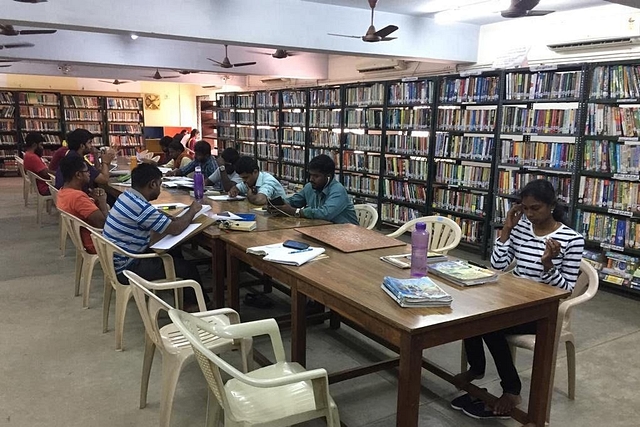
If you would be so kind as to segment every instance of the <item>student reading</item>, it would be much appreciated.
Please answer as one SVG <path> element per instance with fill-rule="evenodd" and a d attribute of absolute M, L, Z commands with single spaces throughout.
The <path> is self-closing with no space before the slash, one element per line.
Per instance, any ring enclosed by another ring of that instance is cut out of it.
<path fill-rule="evenodd" d="M 286 204 L 276 207 L 268 206 L 269 211 L 273 213 L 281 212 L 291 216 L 324 220 L 339 224 L 346 223 L 359 224 L 354 207 L 343 185 L 334 178 L 335 168 L 335 163 L 328 155 L 322 154 L 311 159 L 308 166 L 309 172 L 309 181 L 302 190 L 285 200 Z"/>
<path fill-rule="evenodd" d="M 495 241 L 490 263 L 494 269 L 504 270 L 515 260 L 514 275 L 527 278 L 572 292 L 577 279 L 585 240 L 581 235 L 562 223 L 565 214 L 564 207 L 557 203 L 556 194 L 552 184 L 545 180 L 539 179 L 528 183 L 519 194 L 521 202 L 514 205 L 509 211 L 499 238 Z M 483 341 L 492 354 L 501 382 L 503 393 L 492 408 L 486 407 L 483 401 L 475 401 L 467 394 L 452 400 L 451 406 L 474 418 L 506 418 L 513 408 L 521 402 L 521 382 L 514 364 L 506 336 L 514 334 L 533 334 L 536 330 L 535 322 L 516 326 L 464 340 L 469 369 L 455 377 L 457 384 L 461 385 L 483 377 L 486 364 Z"/>

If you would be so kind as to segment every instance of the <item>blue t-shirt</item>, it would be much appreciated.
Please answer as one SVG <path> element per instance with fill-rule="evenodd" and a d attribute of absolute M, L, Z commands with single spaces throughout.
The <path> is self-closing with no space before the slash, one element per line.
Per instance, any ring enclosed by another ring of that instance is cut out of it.
<path fill-rule="evenodd" d="M 306 218 L 326 220 L 337 224 L 348 223 L 359 225 L 356 213 L 353 204 L 348 195 L 346 190 L 343 185 L 334 178 L 320 191 L 317 191 L 312 188 L 311 183 L 307 183 L 302 190 L 287 199 L 287 203 L 293 207 L 302 209 L 303 216 Z"/>

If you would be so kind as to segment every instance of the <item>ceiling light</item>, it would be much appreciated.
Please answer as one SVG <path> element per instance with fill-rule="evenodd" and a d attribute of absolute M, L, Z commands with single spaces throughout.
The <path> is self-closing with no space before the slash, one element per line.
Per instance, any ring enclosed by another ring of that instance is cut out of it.
<path fill-rule="evenodd" d="M 139 36 L 137 34 L 133 33 L 130 36 L 132 40 L 137 40 Z"/>

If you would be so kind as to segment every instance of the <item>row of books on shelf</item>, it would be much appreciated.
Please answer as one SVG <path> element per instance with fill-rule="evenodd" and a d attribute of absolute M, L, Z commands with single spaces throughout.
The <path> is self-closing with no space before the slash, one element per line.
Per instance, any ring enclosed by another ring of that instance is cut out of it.
<path fill-rule="evenodd" d="M 295 163 L 304 164 L 305 160 L 305 150 L 298 148 L 299 149 L 294 148 L 282 147 L 282 157 L 284 161 Z"/>
<path fill-rule="evenodd" d="M 523 172 L 518 170 L 506 169 L 499 169 L 496 186 L 500 194 L 505 195 L 515 194 L 531 181 L 538 179 L 544 179 L 550 182 L 558 194 L 558 198 L 566 203 L 570 203 L 572 192 L 572 176 L 539 174 L 541 173 Z"/>
<path fill-rule="evenodd" d="M 422 180 L 426 181 L 428 177 L 428 158 L 424 157 L 413 157 L 409 158 L 391 157 L 386 157 L 385 161 L 386 165 L 385 174 L 393 176 L 404 177 L 411 179 Z"/>
<path fill-rule="evenodd" d="M 435 157 L 444 157 L 485 161 L 490 161 L 492 157 L 494 142 L 494 137 L 453 135 L 445 132 L 436 132 Z"/>
<path fill-rule="evenodd" d="M 368 86 L 348 87 L 345 92 L 345 101 L 347 105 L 355 106 L 378 105 L 384 104 L 385 86 L 383 83 L 377 83 Z"/>
<path fill-rule="evenodd" d="M 142 134 L 142 126 L 138 124 L 109 124 L 109 129 L 108 127 L 109 132 L 117 133 L 121 133 Z"/>
<path fill-rule="evenodd" d="M 383 110 L 379 109 L 345 109 L 345 127 L 350 128 L 359 128 L 364 127 L 382 129 L 383 121 Z"/>
<path fill-rule="evenodd" d="M 460 164 L 442 161 L 436 162 L 435 181 L 438 183 L 482 189 L 489 189 L 489 184 L 491 173 L 491 167 L 483 164 L 471 164 L 471 162 L 464 162 Z"/>
<path fill-rule="evenodd" d="M 241 124 L 249 125 L 253 125 L 255 121 L 255 113 L 253 112 L 235 112 L 235 117 L 238 123 Z"/>
<path fill-rule="evenodd" d="M 56 132 L 60 132 L 60 123 L 57 121 L 46 121 L 27 119 L 21 119 L 21 130 L 29 132 L 30 131 L 39 131 Z"/>
<path fill-rule="evenodd" d="M 586 240 L 592 241 L 618 248 L 619 250 L 630 249 L 640 249 L 640 220 L 628 218 L 621 218 L 599 213 L 589 212 L 582 210 L 577 210 L 576 230 L 583 235 Z"/>
<path fill-rule="evenodd" d="M 590 89 L 590 98 L 601 99 L 629 99 L 640 97 L 640 68 L 636 65 L 606 65 L 594 67 Z"/>
<path fill-rule="evenodd" d="M 382 134 L 369 134 L 351 133 L 347 132 L 345 138 L 345 149 L 368 151 L 380 151 L 382 146 Z"/>
<path fill-rule="evenodd" d="M 467 78 L 444 79 L 440 86 L 439 101 L 443 103 L 485 102 L 497 102 L 499 98 L 499 77 L 495 76 L 471 76 Z"/>
<path fill-rule="evenodd" d="M 485 132 L 494 132 L 497 113 L 496 108 L 470 108 L 466 109 L 452 108 L 439 108 L 438 112 L 437 129 L 447 131 Z"/>
<path fill-rule="evenodd" d="M 218 111 L 217 114 L 217 118 L 220 123 L 230 124 L 234 124 L 236 120 L 236 113 L 232 111 Z"/>
<path fill-rule="evenodd" d="M 300 183 L 305 183 L 307 178 L 305 169 L 301 167 L 297 167 L 292 165 L 282 164 L 282 178 L 286 180 L 293 181 Z"/>
<path fill-rule="evenodd" d="M 258 156 L 265 158 L 278 159 L 280 156 L 280 149 L 277 145 L 257 144 L 257 150 Z"/>
<path fill-rule="evenodd" d="M 14 103 L 14 98 L 11 92 L 0 92 L 0 104 L 10 104 Z"/>
<path fill-rule="evenodd" d="M 508 73 L 505 77 L 505 99 L 510 100 L 534 100 L 555 99 L 578 98 L 580 95 L 580 91 L 582 76 L 582 70 L 576 71 L 566 71 L 531 73 Z"/>
<path fill-rule="evenodd" d="M 264 92 L 256 92 L 256 107 L 260 108 L 261 107 L 266 108 L 275 107 L 279 107 L 279 95 L 277 91 L 268 91 Z M 249 102 L 248 98 L 244 98 L 248 100 L 244 102 Z M 223 106 L 227 107 L 230 105 L 225 105 Z"/>
<path fill-rule="evenodd" d="M 585 135 L 596 136 L 601 135 L 637 138 L 640 134 L 640 107 L 633 105 L 616 106 L 590 103 L 587 108 L 587 115 L 585 129 Z"/>
<path fill-rule="evenodd" d="M 310 129 L 310 142 L 312 146 L 332 148 L 340 147 L 340 142 L 341 134 L 336 132 L 320 130 L 316 129 Z"/>
<path fill-rule="evenodd" d="M 357 153 L 346 151 L 344 151 L 342 156 L 343 162 L 343 168 L 350 171 L 357 171 L 366 172 L 374 174 L 378 174 L 380 171 L 380 156 L 371 155 L 367 155 L 363 153 Z"/>
<path fill-rule="evenodd" d="M 396 129 L 427 129 L 431 127 L 431 109 L 427 108 L 408 109 L 404 108 L 389 108 L 387 111 L 387 121 L 386 119 L 387 128 Z"/>
<path fill-rule="evenodd" d="M 640 174 L 640 145 L 628 145 L 606 140 L 584 140 L 583 159 L 583 170 L 608 173 L 631 174 Z"/>
<path fill-rule="evenodd" d="M 55 94 L 40 93 L 28 92 L 20 92 L 18 95 L 18 99 L 20 104 L 45 105 L 58 106 L 58 96 Z"/>
<path fill-rule="evenodd" d="M 569 109 L 533 109 L 523 108 L 516 106 L 505 106 L 504 109 L 502 131 L 506 133 L 542 133 L 566 135 L 572 135 L 576 133 L 578 128 L 578 107 Z"/>
<path fill-rule="evenodd" d="M 425 215 L 418 210 L 407 206 L 399 205 L 392 203 L 381 203 L 380 217 L 382 221 L 399 225 L 420 217 Z"/>
<path fill-rule="evenodd" d="M 640 182 L 621 181 L 581 176 L 580 178 L 578 194 L 578 203 L 593 206 L 619 210 L 628 212 L 629 215 L 640 208 L 640 199 L 639 195 L 640 189 Z"/>
<path fill-rule="evenodd" d="M 259 141 L 272 142 L 276 142 L 278 141 L 277 136 L 277 131 L 274 129 L 257 129 L 257 140 Z M 244 131 L 249 132 L 249 129 Z"/>
<path fill-rule="evenodd" d="M 234 106 L 240 108 L 253 108 L 254 106 L 254 100 L 252 95 L 251 94 L 247 94 L 245 95 L 238 95 L 236 99 L 236 102 Z"/>
<path fill-rule="evenodd" d="M 0 156 L 1 158 L 12 157 L 16 155 L 17 154 L 16 150 L 12 150 L 0 149 Z"/>
<path fill-rule="evenodd" d="M 640 258 L 612 251 L 598 252 L 591 250 L 585 250 L 583 253 L 583 258 L 592 264 L 598 270 L 598 274 L 601 281 L 633 289 L 640 290 Z"/>
<path fill-rule="evenodd" d="M 393 105 L 402 104 L 422 104 L 431 103 L 434 98 L 435 85 L 433 81 L 429 80 L 421 80 L 410 82 L 394 83 L 389 86 L 389 104 Z"/>
<path fill-rule="evenodd" d="M 340 92 L 340 88 L 332 88 L 328 89 L 319 89 L 311 90 L 309 95 L 310 105 L 312 107 L 339 106 L 341 103 Z"/>
<path fill-rule="evenodd" d="M 276 110 L 256 110 L 256 120 L 259 125 L 263 125 L 280 126 L 280 113 Z"/>
<path fill-rule="evenodd" d="M 289 128 L 283 128 L 282 131 L 282 144 L 292 144 L 301 146 L 305 145 L 306 132 L 302 130 L 291 129 Z"/>
<path fill-rule="evenodd" d="M 141 110 L 140 100 L 136 98 L 118 98 L 106 97 L 106 104 L 108 109 L 120 109 Z"/>
<path fill-rule="evenodd" d="M 254 129 L 252 128 L 242 127 L 238 127 L 237 130 L 237 138 L 243 140 L 253 140 L 254 138 Z"/>
<path fill-rule="evenodd" d="M 341 110 L 326 110 L 318 109 L 316 110 L 309 110 L 309 119 L 310 127 L 322 127 L 339 128 L 341 125 Z"/>
<path fill-rule="evenodd" d="M 72 131 L 76 129 L 81 128 L 95 134 L 101 134 L 103 129 L 102 124 L 96 123 L 67 123 L 66 126 L 68 132 Z"/>
<path fill-rule="evenodd" d="M 348 192 L 349 191 L 364 194 L 372 196 L 377 197 L 379 193 L 379 179 L 375 177 L 345 173 L 343 175 L 344 185 Z"/>
<path fill-rule="evenodd" d="M 282 91 L 282 101 L 283 107 L 306 107 L 306 91 Z"/>
<path fill-rule="evenodd" d="M 11 105 L 0 105 L 0 118 L 8 118 L 13 119 L 15 114 L 15 107 Z"/>
<path fill-rule="evenodd" d="M 19 171 L 18 170 L 18 164 L 17 160 L 13 159 L 4 159 L 0 161 L 0 171 L 13 172 Z"/>
<path fill-rule="evenodd" d="M 35 118 L 48 119 L 59 119 L 59 109 L 51 107 L 40 107 L 20 106 L 19 113 L 21 117 Z"/>
<path fill-rule="evenodd" d="M 66 95 L 63 98 L 63 103 L 64 107 L 69 108 L 90 108 L 97 109 L 101 107 L 99 101 L 98 97 L 72 96 Z"/>
<path fill-rule="evenodd" d="M 59 134 L 49 133 L 43 133 L 42 136 L 44 140 L 44 144 L 47 145 L 57 145 L 61 144 L 61 139 Z M 27 134 L 30 130 L 28 129 L 24 129 L 23 127 L 22 132 L 22 136 L 23 142 L 26 138 Z"/>
<path fill-rule="evenodd" d="M 108 111 L 107 115 L 108 121 L 121 122 L 141 122 L 142 120 L 141 114 L 138 112 L 116 111 Z"/>
<path fill-rule="evenodd" d="M 484 230 L 484 222 L 482 221 L 468 219 L 450 215 L 446 215 L 460 226 L 462 232 L 462 236 L 461 241 L 472 244 L 480 244 L 483 242 Z"/>
<path fill-rule="evenodd" d="M 424 185 L 388 179 L 384 179 L 384 188 L 383 197 L 384 197 L 390 200 L 413 203 L 416 204 L 423 204 L 426 199 L 426 188 Z"/>
<path fill-rule="evenodd" d="M 305 113 L 301 112 L 292 112 L 286 111 L 282 113 L 282 120 L 284 126 L 296 126 L 301 127 L 305 126 Z"/>
<path fill-rule="evenodd" d="M 387 143 L 387 152 L 390 153 L 412 155 L 420 155 L 427 156 L 429 151 L 428 147 L 429 143 L 429 138 L 424 136 L 415 136 L 411 134 L 408 135 L 404 134 L 391 134 L 387 133 L 386 137 Z"/>
<path fill-rule="evenodd" d="M 70 110 L 66 109 L 64 112 L 65 120 L 70 121 L 82 121 L 80 120 L 89 121 L 95 121 L 97 122 L 102 121 L 102 113 L 98 111 L 88 110 Z"/>
<path fill-rule="evenodd" d="M 0 131 L 12 131 L 16 130 L 15 122 L 13 121 L 0 121 Z"/>
<path fill-rule="evenodd" d="M 0 134 L 0 144 L 6 145 L 8 144 L 13 145 L 17 144 L 17 136 L 12 134 Z M 0 125 L 0 127 L 0 132 L 2 129 Z"/>
<path fill-rule="evenodd" d="M 575 166 L 576 150 L 576 145 L 569 143 L 541 142 L 533 141 L 516 141 L 505 139 L 501 141 L 500 162 L 504 164 L 515 164 L 521 166 L 528 166 L 559 169 L 571 169 Z"/>
<path fill-rule="evenodd" d="M 495 199 L 493 222 L 497 224 L 501 224 L 506 220 L 507 214 L 511 208 L 516 202 L 516 200 L 508 198 L 497 196 Z"/>
<path fill-rule="evenodd" d="M 130 147 L 139 146 L 143 145 L 143 139 L 142 135 L 109 135 L 108 140 L 110 147 Z"/>
<path fill-rule="evenodd" d="M 485 203 L 488 196 L 480 193 L 467 192 L 463 192 L 440 187 L 436 187 L 434 190 L 433 202 L 432 206 L 436 208 L 468 214 L 480 216 L 485 216 Z"/>

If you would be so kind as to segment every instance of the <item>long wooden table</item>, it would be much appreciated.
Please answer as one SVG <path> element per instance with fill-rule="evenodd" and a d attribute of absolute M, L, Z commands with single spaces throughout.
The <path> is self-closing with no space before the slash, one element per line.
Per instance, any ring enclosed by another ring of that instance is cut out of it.
<path fill-rule="evenodd" d="M 428 308 L 400 308 L 380 287 L 383 276 L 409 277 L 409 270 L 401 270 L 379 260 L 380 256 L 407 252 L 409 248 L 399 247 L 351 253 L 344 253 L 326 246 L 328 258 L 310 262 L 300 267 L 295 267 L 263 261 L 261 257 L 245 253 L 248 247 L 269 244 L 291 239 L 318 244 L 293 230 L 276 230 L 253 235 L 229 234 L 220 238 L 227 243 L 228 298 L 233 308 L 238 308 L 238 265 L 241 260 L 291 287 L 292 313 L 292 359 L 304 365 L 306 356 L 306 333 L 305 312 L 306 298 L 309 297 L 323 304 L 361 329 L 378 338 L 399 353 L 399 371 L 397 403 L 397 427 L 417 426 L 418 420 L 421 371 L 423 367 L 450 381 L 451 375 L 422 359 L 422 350 L 428 348 L 520 324 L 536 321 L 537 331 L 528 412 L 513 411 L 512 416 L 524 424 L 544 426 L 549 405 L 552 375 L 555 358 L 556 326 L 559 300 L 569 295 L 566 291 L 510 275 L 502 275 L 498 282 L 479 286 L 463 288 L 439 279 L 445 290 L 453 296 L 452 307 Z M 469 390 L 476 394 L 484 394 L 472 385 Z M 490 401 L 496 398 L 485 393 L 484 398 Z"/>
<path fill-rule="evenodd" d="M 216 213 L 227 211 L 235 213 L 256 213 L 256 230 L 249 232 L 223 230 L 216 226 L 212 226 L 195 236 L 192 240 L 211 251 L 212 255 L 212 263 L 214 298 L 215 305 L 220 308 L 225 307 L 224 280 L 226 258 L 225 253 L 225 242 L 219 238 L 224 235 L 235 234 L 242 234 L 253 235 L 257 232 L 330 224 L 329 221 L 290 217 L 275 216 L 266 212 L 258 212 L 253 210 L 256 206 L 246 200 L 240 201 L 214 201 L 205 197 L 202 203 L 212 206 L 212 211 Z M 186 190 L 163 188 L 157 200 L 150 202 L 155 204 L 164 203 L 183 203 L 189 205 L 194 200 Z M 130 187 L 122 186 L 112 182 L 109 188 L 116 197 Z"/>

